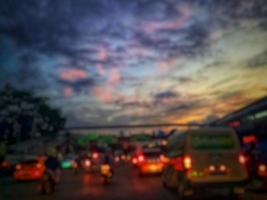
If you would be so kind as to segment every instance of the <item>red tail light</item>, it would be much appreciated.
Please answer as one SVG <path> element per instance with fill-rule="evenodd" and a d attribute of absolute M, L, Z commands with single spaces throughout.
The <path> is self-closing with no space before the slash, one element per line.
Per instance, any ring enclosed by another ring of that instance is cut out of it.
<path fill-rule="evenodd" d="M 262 164 L 260 164 L 258 168 L 259 171 L 262 172 L 266 172 L 267 170 L 266 165 Z"/>
<path fill-rule="evenodd" d="M 133 158 L 132 161 L 133 164 L 137 164 L 138 162 L 137 158 Z"/>
<path fill-rule="evenodd" d="M 221 172 L 226 172 L 227 168 L 225 165 L 221 165 L 219 169 Z"/>
<path fill-rule="evenodd" d="M 118 156 L 115 157 L 115 162 L 120 162 L 120 157 Z"/>
<path fill-rule="evenodd" d="M 182 157 L 178 157 L 174 160 L 173 161 L 173 162 L 175 170 L 180 171 L 184 170 L 183 169 L 183 158 Z"/>
<path fill-rule="evenodd" d="M 239 163 L 243 165 L 246 163 L 246 157 L 242 154 L 240 154 L 238 158 Z"/>
<path fill-rule="evenodd" d="M 142 155 L 141 154 L 138 158 L 139 163 L 140 162 L 143 162 L 144 160 L 144 156 Z"/>
<path fill-rule="evenodd" d="M 90 167 L 91 163 L 90 160 L 85 160 L 85 165 L 86 167 Z"/>
<path fill-rule="evenodd" d="M 16 166 L 16 170 L 20 170 L 22 168 L 20 164 L 17 164 Z"/>
<path fill-rule="evenodd" d="M 41 167 L 42 169 L 42 164 L 41 163 L 37 163 L 36 166 L 36 167 L 40 169 Z"/>
<path fill-rule="evenodd" d="M 9 163 L 7 161 L 3 161 L 2 164 L 2 166 L 3 168 L 8 167 Z"/>
<path fill-rule="evenodd" d="M 192 160 L 190 156 L 185 156 L 183 162 L 185 170 L 186 169 L 191 169 L 192 165 Z"/>
<path fill-rule="evenodd" d="M 258 175 L 261 176 L 267 176 L 267 166 L 264 164 L 260 164 L 258 167 Z"/>
<path fill-rule="evenodd" d="M 163 163 L 168 163 L 170 161 L 168 157 L 162 154 L 161 156 L 160 154 L 160 161 Z"/>
<path fill-rule="evenodd" d="M 166 157 L 162 154 L 161 156 L 160 154 L 160 161 L 163 162 L 164 162 L 165 158 Z"/>
<path fill-rule="evenodd" d="M 209 172 L 215 172 L 216 168 L 214 165 L 210 165 L 209 168 Z"/>
<path fill-rule="evenodd" d="M 94 158 L 92 159 L 98 159 L 99 156 L 98 153 L 93 153 L 92 157 Z"/>

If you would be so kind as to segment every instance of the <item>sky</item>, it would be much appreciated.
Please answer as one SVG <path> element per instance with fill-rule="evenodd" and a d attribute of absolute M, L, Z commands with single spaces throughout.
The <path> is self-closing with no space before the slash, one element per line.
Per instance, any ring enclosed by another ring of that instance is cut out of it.
<path fill-rule="evenodd" d="M 266 95 L 267 89 L 267 0 L 115 0 L 24 0 L 0 0 L 0 89 L 8 83 L 19 89 L 27 89 L 38 95 L 48 96 L 52 105 L 61 108 L 67 119 L 67 126 L 160 123 L 175 123 L 206 122 L 223 116 Z"/>

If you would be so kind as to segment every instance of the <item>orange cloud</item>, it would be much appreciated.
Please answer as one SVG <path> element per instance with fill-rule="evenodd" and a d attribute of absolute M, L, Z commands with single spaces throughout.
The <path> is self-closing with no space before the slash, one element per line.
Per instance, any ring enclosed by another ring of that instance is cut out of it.
<path fill-rule="evenodd" d="M 111 103 L 113 100 L 113 93 L 111 88 L 100 86 L 98 86 L 94 88 L 94 95 L 99 98 L 102 102 L 107 103 Z"/>
<path fill-rule="evenodd" d="M 123 94 L 115 90 L 115 88 L 111 86 L 96 86 L 93 91 L 93 93 L 98 99 L 104 103 L 111 103 L 116 100 L 120 99 L 124 99 L 124 98 Z"/>
<path fill-rule="evenodd" d="M 86 71 L 79 69 L 71 68 L 73 69 L 67 69 L 65 68 L 60 70 L 60 74 L 59 75 L 61 79 L 69 81 L 76 81 L 76 80 L 85 78 L 89 75 L 88 74 Z"/>

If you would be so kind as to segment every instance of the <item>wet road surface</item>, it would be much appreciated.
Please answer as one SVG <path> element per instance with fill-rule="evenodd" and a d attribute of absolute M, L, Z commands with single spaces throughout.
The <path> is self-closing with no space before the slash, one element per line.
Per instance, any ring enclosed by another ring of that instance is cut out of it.
<path fill-rule="evenodd" d="M 164 189 L 161 184 L 160 177 L 161 176 L 155 175 L 143 177 L 139 177 L 136 171 L 132 168 L 128 166 L 122 166 L 116 169 L 112 184 L 108 185 L 103 185 L 100 175 L 96 173 L 86 173 L 82 172 L 78 174 L 74 174 L 72 170 L 67 170 L 63 171 L 61 184 L 57 185 L 56 192 L 51 195 L 41 195 L 38 189 L 38 182 L 16 182 L 10 178 L 5 178 L 0 180 L 0 200 L 52 200 L 56 199 L 69 200 L 106 200 L 104 199 L 113 200 L 135 200 L 139 199 L 150 200 L 173 200 L 177 199 L 175 192 Z M 267 200 L 267 194 L 257 194 L 249 192 L 247 193 L 244 199 L 249 200 Z M 221 199 L 225 200 L 229 198 L 222 196 L 211 196 L 206 193 L 206 196 L 200 196 L 196 199 L 214 199 L 218 200 Z"/>

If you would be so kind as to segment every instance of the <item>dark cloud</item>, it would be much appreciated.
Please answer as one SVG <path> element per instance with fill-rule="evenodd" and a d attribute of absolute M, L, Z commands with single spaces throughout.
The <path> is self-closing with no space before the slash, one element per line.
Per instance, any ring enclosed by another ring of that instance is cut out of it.
<path fill-rule="evenodd" d="M 122 98 L 118 99 L 114 102 L 114 103 L 119 106 L 120 106 L 124 109 L 131 108 L 147 108 L 152 107 L 152 106 L 151 102 L 136 100 L 126 100 Z"/>
<path fill-rule="evenodd" d="M 265 52 L 260 53 L 260 54 L 255 56 L 249 60 L 247 66 L 250 68 L 266 67 L 267 67 L 267 50 L 263 51 Z"/>
<path fill-rule="evenodd" d="M 240 97 L 238 96 L 242 95 L 242 92 L 238 91 L 228 91 L 230 92 L 225 92 L 222 94 L 220 94 L 218 98 L 222 101 L 225 100 L 235 97 Z"/>
<path fill-rule="evenodd" d="M 215 61 L 210 63 L 206 65 L 204 69 L 202 70 L 206 70 L 208 68 L 216 68 L 225 64 L 226 64 L 226 61 L 218 60 Z"/>
<path fill-rule="evenodd" d="M 174 98 L 178 98 L 179 96 L 176 92 L 170 91 L 166 91 L 159 93 L 155 95 L 155 97 L 156 101 L 160 101 L 164 99 Z"/>
<path fill-rule="evenodd" d="M 182 113 L 187 111 L 188 112 L 189 110 L 193 110 L 193 109 L 201 107 L 203 105 L 202 102 L 201 102 L 197 100 L 192 100 L 190 101 L 186 101 L 188 102 L 182 101 L 178 102 L 177 100 L 177 103 L 175 105 L 171 105 L 167 107 L 165 111 L 169 114 L 178 114 L 182 112 Z"/>
<path fill-rule="evenodd" d="M 192 83 L 194 80 L 192 78 L 188 77 L 179 77 L 178 79 L 179 83 L 184 84 L 188 83 Z"/>
<path fill-rule="evenodd" d="M 94 79 L 92 78 L 85 78 L 83 79 L 76 80 L 74 81 L 70 81 L 66 80 L 58 79 L 58 83 L 63 86 L 65 87 L 66 86 L 71 87 L 74 91 L 78 93 L 84 90 L 85 89 L 87 89 L 89 92 L 90 88 L 91 88 L 96 85 L 96 83 Z"/>
<path fill-rule="evenodd" d="M 214 46 L 214 42 L 211 38 L 213 32 L 228 30 L 234 31 L 242 28 L 243 21 L 250 24 L 251 20 L 257 28 L 266 30 L 267 13 L 267 0 L 178 0 L 138 0 L 134 1 L 118 0 L 60 0 L 2 0 L 0 4 L 0 87 L 8 82 L 20 87 L 41 91 L 49 91 L 53 94 L 62 91 L 65 87 L 70 88 L 77 94 L 86 91 L 90 92 L 95 86 L 105 87 L 110 75 L 110 69 L 118 69 L 117 77 L 119 84 L 111 88 L 112 92 L 122 93 L 118 96 L 128 95 L 128 90 L 143 89 L 149 92 L 150 88 L 145 85 L 144 74 L 154 77 L 152 70 L 147 70 L 146 66 L 155 66 L 155 70 L 163 61 L 184 59 L 189 61 L 208 56 L 215 56 L 211 50 Z M 112 106 L 118 106 L 124 109 L 147 108 L 149 109 L 155 107 L 159 113 L 144 113 L 140 116 L 119 116 L 116 120 L 123 122 L 158 119 L 159 114 L 163 113 L 167 115 L 176 114 L 185 114 L 190 110 L 200 108 L 205 105 L 201 98 L 190 97 L 186 98 L 185 95 L 168 90 L 146 97 L 152 101 L 131 100 L 121 97 Z M 115 110 L 95 109 L 86 110 L 87 106 L 80 110 L 73 106 L 73 119 L 78 123 L 81 118 L 75 116 L 78 112 L 99 114 L 94 116 L 91 114 L 86 120 L 102 121 L 110 123 L 106 118 L 111 115 L 117 114 Z M 53 77 L 60 68 L 80 68 L 87 72 L 88 77 L 70 81 L 61 79 L 57 77 Z M 247 66 L 251 68 L 266 66 L 266 51 L 261 54 L 249 60 Z M 242 96 L 238 91 L 230 92 L 220 91 L 215 95 L 218 101 Z M 195 81 L 191 77 L 189 68 L 189 74 L 181 72 L 180 78 L 170 78 L 178 84 L 186 84 Z M 226 58 L 222 57 L 202 68 L 204 71 L 211 67 L 217 68 L 225 66 Z M 221 85 L 230 80 L 230 78 L 219 79 L 217 84 Z M 116 90 L 121 86 L 123 91 Z M 168 79 L 173 75 L 168 74 Z M 219 56 L 224 52 L 218 52 Z M 103 102 L 98 102 L 101 106 Z M 90 99 L 89 95 L 86 100 Z"/>

